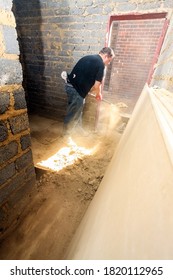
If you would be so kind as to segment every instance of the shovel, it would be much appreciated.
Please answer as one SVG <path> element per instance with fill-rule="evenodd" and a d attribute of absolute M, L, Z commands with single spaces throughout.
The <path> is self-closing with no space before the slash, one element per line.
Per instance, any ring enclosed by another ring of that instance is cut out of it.
<path fill-rule="evenodd" d="M 114 104 L 107 100 L 103 98 L 102 99 L 101 101 L 105 102 L 111 105 L 115 105 Z M 95 97 L 97 96 L 91 93 L 88 95 Z"/>

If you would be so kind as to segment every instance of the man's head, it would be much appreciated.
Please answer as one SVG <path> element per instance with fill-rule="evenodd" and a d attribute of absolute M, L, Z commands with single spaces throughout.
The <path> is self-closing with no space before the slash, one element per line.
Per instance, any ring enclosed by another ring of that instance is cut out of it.
<path fill-rule="evenodd" d="M 112 60 L 115 56 L 114 51 L 109 47 L 104 47 L 99 53 L 99 54 L 102 58 L 105 65 L 105 66 L 109 65 Z"/>

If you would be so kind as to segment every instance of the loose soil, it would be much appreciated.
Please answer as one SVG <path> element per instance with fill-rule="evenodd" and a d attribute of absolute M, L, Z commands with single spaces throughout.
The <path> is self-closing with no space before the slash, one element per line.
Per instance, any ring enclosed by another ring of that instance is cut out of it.
<path fill-rule="evenodd" d="M 33 155 L 37 178 L 36 184 L 33 191 L 30 195 L 30 202 L 26 207 L 26 216 L 20 223 L 15 231 L 6 238 L 0 245 L 0 259 L 13 259 L 17 260 L 28 259 L 52 259 L 61 260 L 70 242 L 73 235 L 97 190 L 114 153 L 121 136 L 115 127 L 100 133 L 90 132 L 89 136 L 84 137 L 77 133 L 69 137 L 62 137 L 62 123 L 44 118 L 39 116 L 31 116 L 30 121 Z"/>

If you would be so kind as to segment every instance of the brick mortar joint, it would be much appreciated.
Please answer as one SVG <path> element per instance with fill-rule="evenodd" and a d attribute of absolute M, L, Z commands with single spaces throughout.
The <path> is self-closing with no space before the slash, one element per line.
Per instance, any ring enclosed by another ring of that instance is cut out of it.
<path fill-rule="evenodd" d="M 10 85 L 6 85 L 0 86 L 0 91 L 14 92 L 12 91 L 17 90 L 23 88 L 21 84 L 14 84 Z"/>
<path fill-rule="evenodd" d="M 19 61 L 19 55 L 15 54 L 9 54 L 5 53 L 5 50 L 4 52 L 0 54 L 0 58 L 5 59 L 6 59 L 14 61 Z"/>
<path fill-rule="evenodd" d="M 4 141 L 0 143 L 0 147 L 7 145 L 11 142 L 14 141 L 18 142 L 22 136 L 25 136 L 30 135 L 30 128 L 28 128 L 28 129 L 21 132 L 15 135 L 14 136 L 11 132 L 8 138 Z"/>
<path fill-rule="evenodd" d="M 14 92 L 20 90 L 24 89 L 23 88 L 21 84 L 20 85 L 16 85 L 12 84 L 14 85 L 6 85 L 0 86 L 0 94 L 7 93 L 10 95 L 10 102 L 8 110 L 1 116 L 3 120 L 4 117 L 5 119 L 5 115 L 8 114 L 6 113 L 14 109 L 15 112 L 16 110 L 14 108 Z"/>
<path fill-rule="evenodd" d="M 27 114 L 27 109 L 23 109 L 15 110 L 14 107 L 12 108 L 9 109 L 11 110 L 8 110 L 5 114 L 1 115 L 1 119 L 2 121 L 6 120 L 10 118 L 16 117 L 24 114 Z"/>
<path fill-rule="evenodd" d="M 31 147 L 28 147 L 27 149 L 23 151 L 21 149 L 21 153 L 20 151 L 17 155 L 10 159 L 6 162 L 0 166 L 1 167 L 0 170 L 4 168 L 10 164 L 13 163 L 15 163 L 16 160 L 22 156 L 26 154 L 30 151 L 32 152 Z M 21 173 L 17 171 L 17 170 L 16 168 L 17 173 Z"/>

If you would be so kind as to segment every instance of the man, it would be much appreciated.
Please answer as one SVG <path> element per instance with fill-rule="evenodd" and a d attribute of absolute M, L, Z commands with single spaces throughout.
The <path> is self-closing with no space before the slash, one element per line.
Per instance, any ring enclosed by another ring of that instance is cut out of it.
<path fill-rule="evenodd" d="M 112 49 L 108 47 L 104 47 L 97 55 L 89 55 L 85 56 L 79 60 L 72 70 L 70 74 L 66 74 L 66 72 L 62 72 L 61 77 L 66 80 L 65 89 L 67 94 L 68 102 L 67 111 L 66 115 L 64 119 L 64 126 L 66 131 L 69 132 L 78 126 L 82 127 L 82 117 L 83 107 L 85 102 L 85 98 L 90 91 L 94 92 L 97 100 L 101 100 L 102 98 L 101 90 L 101 86 L 104 74 L 104 68 L 111 62 L 115 55 Z"/>

